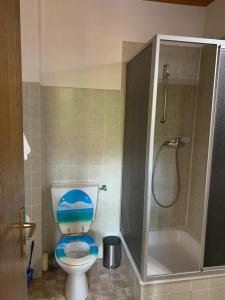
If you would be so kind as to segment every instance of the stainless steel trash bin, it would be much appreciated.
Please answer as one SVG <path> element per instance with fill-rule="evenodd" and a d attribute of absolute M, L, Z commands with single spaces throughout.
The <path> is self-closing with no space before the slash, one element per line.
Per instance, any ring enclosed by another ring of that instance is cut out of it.
<path fill-rule="evenodd" d="M 108 236 L 103 238 L 103 266 L 109 269 L 113 269 L 119 267 L 121 259 L 121 240 L 119 237 L 115 236 Z"/>

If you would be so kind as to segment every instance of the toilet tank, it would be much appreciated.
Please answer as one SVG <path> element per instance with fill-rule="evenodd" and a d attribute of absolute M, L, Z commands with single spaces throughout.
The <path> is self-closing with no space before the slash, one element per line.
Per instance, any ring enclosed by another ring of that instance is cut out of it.
<path fill-rule="evenodd" d="M 55 222 L 58 223 L 60 229 L 63 234 L 73 234 L 84 233 L 88 232 L 92 223 L 94 219 L 97 206 L 98 194 L 99 188 L 97 184 L 93 183 L 72 183 L 58 183 L 52 184 L 51 190 L 53 210 L 54 214 Z"/>

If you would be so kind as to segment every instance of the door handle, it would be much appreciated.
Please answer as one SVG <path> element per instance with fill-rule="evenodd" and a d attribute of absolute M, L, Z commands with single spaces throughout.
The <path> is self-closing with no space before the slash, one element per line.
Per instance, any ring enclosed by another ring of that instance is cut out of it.
<path fill-rule="evenodd" d="M 27 237 L 28 240 L 32 239 L 32 237 L 36 228 L 36 224 L 31 222 L 29 223 L 23 223 L 23 229 L 31 228 L 30 229 L 29 233 Z"/>
<path fill-rule="evenodd" d="M 27 238 L 29 241 L 32 237 L 36 228 L 36 224 L 34 223 L 28 222 L 30 223 L 24 222 L 25 217 L 24 214 L 24 207 L 20 209 L 19 210 L 19 222 L 17 223 L 11 224 L 10 227 L 12 229 L 16 228 L 20 230 L 20 256 L 23 257 L 24 257 L 24 234 L 23 230 L 26 229 L 30 228 L 29 234 L 28 234 Z"/>

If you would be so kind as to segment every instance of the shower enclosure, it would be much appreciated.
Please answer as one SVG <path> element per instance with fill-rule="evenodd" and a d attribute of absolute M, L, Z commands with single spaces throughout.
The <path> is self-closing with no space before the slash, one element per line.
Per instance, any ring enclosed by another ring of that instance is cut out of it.
<path fill-rule="evenodd" d="M 223 272 L 225 265 L 225 83 L 225 41 L 216 40 L 157 35 L 126 63 L 126 82 L 123 169 L 121 214 L 121 232 L 122 238 L 143 280 L 180 276 L 209 274 L 209 272 Z"/>

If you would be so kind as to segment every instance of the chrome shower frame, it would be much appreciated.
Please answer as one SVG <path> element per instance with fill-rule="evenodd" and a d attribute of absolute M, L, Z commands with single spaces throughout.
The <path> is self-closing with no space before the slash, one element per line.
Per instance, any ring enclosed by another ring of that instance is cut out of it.
<path fill-rule="evenodd" d="M 145 188 L 144 204 L 143 211 L 144 209 L 143 228 L 143 240 L 141 241 L 142 245 L 141 272 L 139 272 L 137 266 L 135 269 L 139 275 L 140 281 L 144 284 L 150 281 L 173 280 L 179 277 L 188 277 L 192 278 L 196 276 L 203 276 L 203 274 L 211 274 L 225 271 L 225 266 L 205 269 L 203 267 L 204 249 L 205 243 L 206 223 L 209 192 L 209 180 L 211 171 L 212 149 L 213 148 L 212 143 L 214 134 L 215 116 L 215 111 L 217 96 L 217 85 L 218 65 L 220 50 L 225 48 L 225 41 L 221 40 L 179 36 L 161 35 L 156 35 L 126 62 L 127 63 L 133 59 L 136 55 L 149 45 L 152 44 L 152 58 L 150 83 L 149 106 L 148 112 L 149 116 L 149 120 L 147 134 L 147 144 L 146 151 L 147 155 L 146 159 L 145 174 L 146 181 Z M 159 71 L 159 60 L 160 46 L 161 42 L 172 42 L 208 45 L 215 45 L 217 49 L 213 90 L 211 121 L 209 139 L 208 159 L 206 177 L 205 197 L 204 206 L 202 236 L 201 253 L 201 259 L 199 267 L 199 271 L 194 272 L 148 276 L 147 271 L 147 266 L 149 251 L 149 236 L 151 201 L 151 180 L 153 164 L 154 139 L 155 131 L 156 106 L 157 100 L 158 79 Z M 130 257 L 129 250 L 122 237 L 125 249 Z M 135 268 L 134 260 L 132 263 Z"/>

